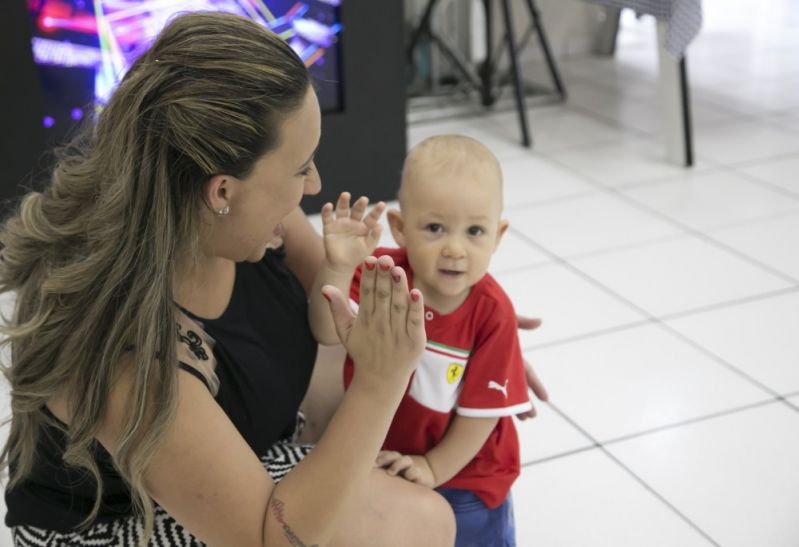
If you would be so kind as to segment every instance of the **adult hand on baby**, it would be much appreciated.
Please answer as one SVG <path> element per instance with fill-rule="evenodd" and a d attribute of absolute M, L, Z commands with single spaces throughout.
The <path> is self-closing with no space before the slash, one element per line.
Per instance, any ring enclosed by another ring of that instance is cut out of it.
<path fill-rule="evenodd" d="M 377 203 L 367 215 L 366 211 L 369 201 L 367 197 L 360 197 L 350 209 L 350 196 L 349 192 L 343 192 L 338 198 L 335 208 L 332 203 L 327 203 L 322 207 L 321 215 L 323 226 L 323 238 L 326 254 L 326 258 L 330 267 L 351 273 L 362 260 L 373 252 L 379 241 L 382 227 L 378 222 L 386 206 L 383 202 Z"/>
<path fill-rule="evenodd" d="M 402 268 L 395 266 L 390 256 L 370 257 L 364 259 L 360 285 L 360 303 L 357 317 L 352 311 L 347 300 L 338 288 L 328 285 L 321 288 L 329 302 L 338 337 L 353 360 L 355 369 L 353 383 L 367 383 L 369 388 L 381 393 L 387 389 L 404 391 L 411 373 L 417 365 L 426 341 L 423 299 L 421 292 L 416 289 L 409 292 L 406 275 Z"/>
<path fill-rule="evenodd" d="M 435 485 L 435 476 L 425 456 L 413 455 L 404 455 L 394 451 L 381 451 L 378 455 L 376 461 L 377 467 L 384 468 L 390 476 L 398 475 L 411 482 L 433 488 Z"/>
<path fill-rule="evenodd" d="M 525 372 L 528 386 L 539 400 L 546 403 L 549 399 L 547 391 L 542 382 L 534 370 L 530 362 L 524 359 Z M 541 325 L 542 321 L 539 319 L 529 318 L 522 316 L 517 316 L 518 329 L 535 330 Z M 534 417 L 538 414 L 534 405 L 530 410 L 516 415 L 518 419 L 523 420 Z"/>

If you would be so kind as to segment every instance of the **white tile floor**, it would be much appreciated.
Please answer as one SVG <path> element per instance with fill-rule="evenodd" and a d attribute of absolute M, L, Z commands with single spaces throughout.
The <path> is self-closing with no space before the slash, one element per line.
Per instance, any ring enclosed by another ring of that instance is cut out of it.
<path fill-rule="evenodd" d="M 491 267 L 521 312 L 544 318 L 540 331 L 522 334 L 522 345 L 551 391 L 551 404 L 541 405 L 539 418 L 519 424 L 524 468 L 514 490 L 519 546 L 799 546 L 799 277 L 799 4 L 794 0 L 705 0 L 705 28 L 688 50 L 699 165 L 691 171 L 666 164 L 660 140 L 655 87 L 656 65 L 653 21 L 625 16 L 615 58 L 569 58 L 560 64 L 570 96 L 568 104 L 531 109 L 531 123 L 536 145 L 532 152 L 519 147 L 514 113 L 506 112 L 411 126 L 410 143 L 441 132 L 463 132 L 486 142 L 501 159 L 506 178 L 506 205 L 511 228 Z"/>
<path fill-rule="evenodd" d="M 792 0 L 757 3 L 740 0 L 705 0 L 705 28 L 689 50 L 698 166 L 690 171 L 666 164 L 660 140 L 655 87 L 656 65 L 653 22 L 625 16 L 615 59 L 567 59 L 561 64 L 571 100 L 565 105 L 530 109 L 535 150 L 519 153 L 516 120 L 511 112 L 411 126 L 410 144 L 437 132 L 460 131 L 481 139 L 497 151 L 506 175 L 506 213 L 512 229 L 491 267 L 520 311 L 544 317 L 541 331 L 522 334 L 522 344 L 548 386 L 552 400 L 535 420 L 518 424 L 525 466 L 514 488 L 519 546 L 652 545 L 799 546 L 799 267 L 799 4 Z"/>
<path fill-rule="evenodd" d="M 664 163 L 655 101 L 653 22 L 625 17 L 615 59 L 573 59 L 561 63 L 571 102 L 531 116 L 536 149 L 523 155 L 500 154 L 507 179 L 513 253 L 496 261 L 493 269 L 521 311 L 545 318 L 541 331 L 522 335 L 523 347 L 549 388 L 552 399 L 536 420 L 518 424 L 525 467 L 514 489 L 520 546 L 649 545 L 799 546 L 799 540 L 799 262 L 799 4 L 790 0 L 763 2 L 705 0 L 705 28 L 689 51 L 697 141 L 698 169 L 683 170 Z M 496 114 L 508 132 L 516 131 L 511 114 Z M 411 136 L 433 134 L 435 127 L 411 128 Z M 491 146 L 499 146 L 496 132 L 486 136 Z"/>

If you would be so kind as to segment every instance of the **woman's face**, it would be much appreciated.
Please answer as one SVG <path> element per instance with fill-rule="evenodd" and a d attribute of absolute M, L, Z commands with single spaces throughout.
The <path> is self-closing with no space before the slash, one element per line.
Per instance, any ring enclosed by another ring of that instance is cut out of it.
<path fill-rule="evenodd" d="M 216 217 L 214 232 L 219 234 L 214 254 L 236 261 L 259 261 L 264 255 L 267 244 L 279 234 L 281 221 L 298 206 L 303 195 L 319 193 L 321 186 L 321 180 L 313 160 L 321 133 L 321 115 L 315 91 L 310 87 L 299 109 L 289 114 L 281 126 L 279 136 L 279 146 L 266 154 L 256 162 L 250 175 L 244 179 L 233 179 L 229 184 L 229 215 Z"/>

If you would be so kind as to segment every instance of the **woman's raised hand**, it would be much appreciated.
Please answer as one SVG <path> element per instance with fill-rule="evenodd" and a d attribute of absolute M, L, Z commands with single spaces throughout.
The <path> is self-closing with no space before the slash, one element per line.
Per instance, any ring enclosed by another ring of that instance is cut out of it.
<path fill-rule="evenodd" d="M 417 365 L 426 341 L 424 326 L 424 309 L 422 293 L 415 289 L 409 292 L 406 275 L 403 269 L 394 265 L 390 256 L 376 257 L 368 256 L 363 263 L 360 287 L 360 304 L 358 314 L 354 314 L 343 294 L 337 288 L 328 285 L 322 288 L 322 292 L 329 301 L 337 333 L 342 343 L 354 361 L 355 372 L 353 382 L 366 382 L 378 389 L 382 386 L 404 389 L 411 373 Z"/>
<path fill-rule="evenodd" d="M 373 252 L 379 241 L 382 228 L 378 220 L 385 209 L 385 203 L 381 202 L 377 203 L 367 215 L 366 210 L 369 203 L 368 197 L 361 197 L 350 207 L 351 195 L 347 192 L 343 192 L 339 197 L 335 206 L 331 203 L 327 203 L 322 207 L 321 215 L 323 226 L 323 238 L 327 261 L 332 269 L 352 272 L 361 261 Z"/>

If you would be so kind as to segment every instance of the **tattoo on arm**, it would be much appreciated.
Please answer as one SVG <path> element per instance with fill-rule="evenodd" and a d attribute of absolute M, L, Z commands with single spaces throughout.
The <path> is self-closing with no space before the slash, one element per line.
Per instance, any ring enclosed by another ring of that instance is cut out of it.
<path fill-rule="evenodd" d="M 186 334 L 183 333 L 181 324 L 177 324 L 177 333 L 179 340 L 187 345 L 192 353 L 199 359 L 206 361 L 209 359 L 208 355 L 203 346 L 201 337 L 195 332 L 188 329 Z"/>
<path fill-rule="evenodd" d="M 274 497 L 271 502 L 273 513 L 277 522 L 281 524 L 285 536 L 289 542 L 290 545 L 294 547 L 319 547 L 318 544 L 308 545 L 299 539 L 296 534 L 285 521 L 284 516 L 284 511 L 285 503 Z"/>

